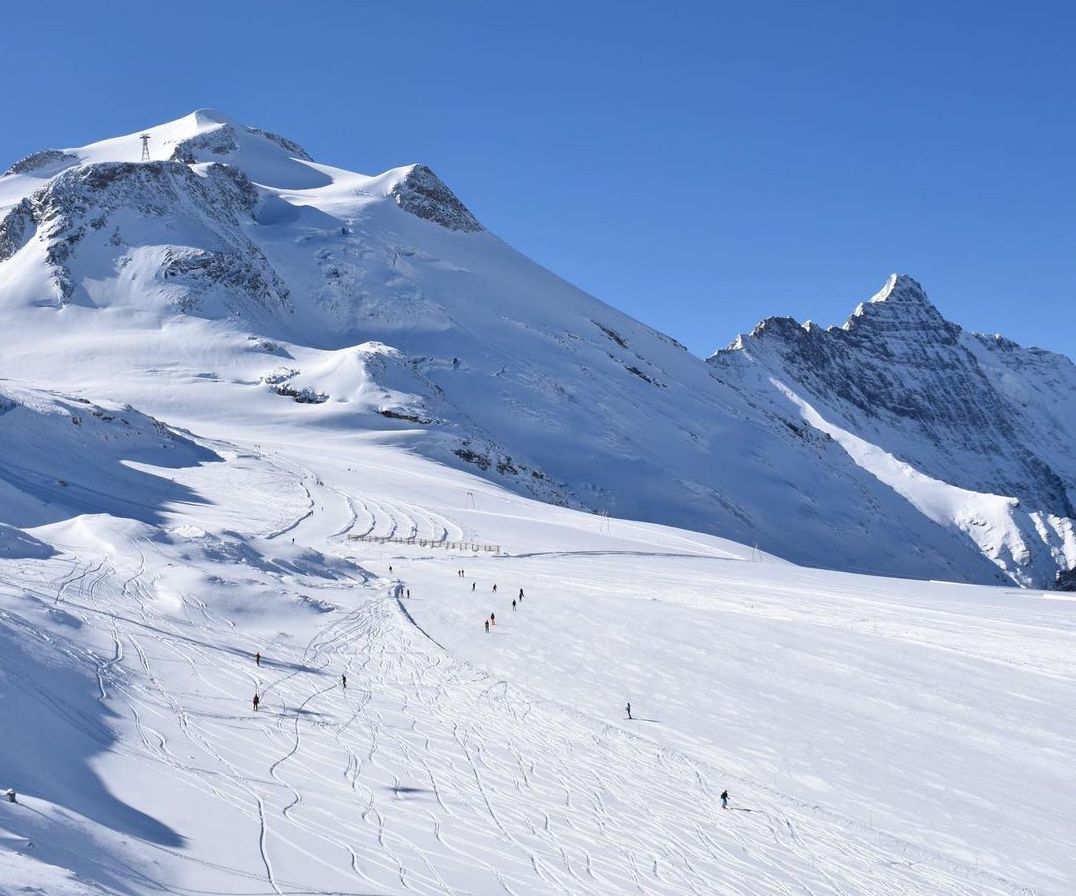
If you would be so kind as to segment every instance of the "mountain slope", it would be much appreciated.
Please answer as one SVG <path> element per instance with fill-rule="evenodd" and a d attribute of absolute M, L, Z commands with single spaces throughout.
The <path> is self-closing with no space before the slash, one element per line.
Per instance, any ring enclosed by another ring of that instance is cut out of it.
<path fill-rule="evenodd" d="M 867 469 L 830 435 L 802 425 L 800 412 L 764 378 L 694 357 L 672 340 L 574 288 L 497 240 L 428 168 L 414 165 L 371 177 L 317 164 L 295 143 L 205 110 L 149 130 L 151 152 L 167 159 L 141 164 L 138 134 L 35 155 L 14 165 L 0 183 L 0 324 L 16 337 L 0 361 L 0 373 L 126 402 L 180 426 L 202 425 L 237 394 L 241 416 L 265 426 L 296 417 L 311 425 L 368 434 L 455 466 L 469 468 L 544 500 L 733 537 L 800 563 L 920 577 L 1046 585 L 1076 561 L 1066 544 L 1068 471 L 1047 458 L 1024 499 L 1036 502 L 1001 548 L 975 540 L 946 513 L 930 513 Z M 1019 477 L 1033 466 L 1033 453 L 1011 468 L 972 464 L 982 475 L 972 480 L 939 479 L 977 493 L 1016 496 Z M 998 353 L 992 375 L 1011 389 L 1033 390 Z M 907 303 L 896 311 L 891 349 L 899 356 L 900 320 L 915 318 Z M 218 412 L 214 434 L 226 437 L 236 411 Z M 1041 382 L 1058 375 L 1051 360 L 1038 358 Z M 1009 429 L 982 451 L 1009 450 Z M 985 408 L 981 423 L 1002 418 L 1003 407 Z M 935 321 L 934 336 L 955 339 L 943 323 Z M 975 458 L 976 445 L 969 439 L 961 457 Z"/>

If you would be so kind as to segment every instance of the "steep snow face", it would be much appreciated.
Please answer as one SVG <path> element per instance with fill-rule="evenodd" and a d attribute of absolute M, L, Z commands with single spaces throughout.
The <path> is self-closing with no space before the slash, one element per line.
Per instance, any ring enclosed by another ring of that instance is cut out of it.
<path fill-rule="evenodd" d="M 937 514 L 929 514 L 852 457 L 832 433 L 804 424 L 799 410 L 759 367 L 704 363 L 675 342 L 574 288 L 497 240 L 428 168 L 417 164 L 370 177 L 315 162 L 297 144 L 205 109 L 145 132 L 156 161 L 140 162 L 142 132 L 25 159 L 0 180 L 0 325 L 14 337 L 0 360 L 0 373 L 131 403 L 172 422 L 225 437 L 239 419 L 262 425 L 288 421 L 370 435 L 486 476 L 542 500 L 734 537 L 800 563 L 927 578 L 1038 583 L 1076 562 L 1068 549 L 1066 479 L 1052 455 L 1032 480 L 1030 456 L 998 469 L 954 461 L 961 479 L 890 448 L 892 456 L 957 489 L 1033 499 L 1036 515 L 1025 520 L 1054 559 L 1002 556 Z M 963 368 L 944 359 L 937 348 L 994 358 L 988 369 L 1004 396 L 1019 390 L 1018 362 L 945 322 L 912 281 L 896 279 L 831 339 L 787 321 L 769 321 L 760 329 L 788 336 L 753 342 L 788 345 L 822 395 L 843 388 L 859 416 L 901 421 L 937 419 L 913 439 L 949 439 L 966 457 L 1025 450 L 1012 423 L 983 447 L 961 421 L 1001 421 L 1005 407 L 978 397 L 953 408 L 934 407 L 935 394 L 965 397 Z M 800 397 L 840 429 L 873 441 L 807 389 Z M 906 394 L 889 381 L 889 365 L 916 370 L 923 389 Z M 799 380 L 776 365 L 770 373 L 797 392 Z M 846 345 L 868 359 L 844 370 Z M 1041 359 L 1040 388 L 1055 375 L 1050 362 Z M 1063 419 L 1069 407 L 1059 403 L 1050 412 Z"/>
<path fill-rule="evenodd" d="M 191 499 L 188 490 L 168 479 L 139 469 L 137 464 L 152 464 L 161 468 L 187 466 L 216 459 L 216 455 L 155 420 L 127 406 L 108 406 L 0 382 L 0 442 L 3 446 L 4 461 L 0 468 L 0 555 L 8 557 L 31 547 L 32 539 L 16 538 L 11 527 L 33 527 L 64 520 L 86 513 L 106 513 L 149 522 L 159 521 L 163 505 Z"/>
<path fill-rule="evenodd" d="M 943 318 L 913 278 L 894 275 L 877 295 L 857 308 L 844 327 L 824 329 L 783 318 L 770 319 L 709 360 L 727 380 L 760 383 L 756 367 L 769 373 L 771 387 L 786 398 L 812 427 L 837 439 L 859 466 L 884 482 L 937 523 L 962 532 L 1007 573 L 1024 585 L 1049 585 L 1060 571 L 1076 566 L 1076 542 L 1073 538 L 1076 456 L 1071 447 L 1076 439 L 1076 368 L 1067 358 L 968 333 Z"/>

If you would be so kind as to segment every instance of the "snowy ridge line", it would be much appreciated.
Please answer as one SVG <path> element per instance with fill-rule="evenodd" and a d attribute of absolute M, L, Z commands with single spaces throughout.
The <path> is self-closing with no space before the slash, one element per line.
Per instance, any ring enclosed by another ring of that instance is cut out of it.
<path fill-rule="evenodd" d="M 380 544 L 393 543 L 426 547 L 437 547 L 449 550 L 468 550 L 472 551 L 498 554 L 502 553 L 501 546 L 497 544 L 455 541 L 420 538 L 413 536 L 408 537 L 390 536 L 376 536 L 361 534 L 361 535 L 348 535 L 348 540 L 367 542 Z"/>
<path fill-rule="evenodd" d="M 447 648 L 442 644 L 420 625 L 411 614 L 402 601 L 403 585 L 397 581 L 393 587 L 392 593 L 398 607 L 410 624 L 430 641 L 442 650 L 448 653 Z"/>

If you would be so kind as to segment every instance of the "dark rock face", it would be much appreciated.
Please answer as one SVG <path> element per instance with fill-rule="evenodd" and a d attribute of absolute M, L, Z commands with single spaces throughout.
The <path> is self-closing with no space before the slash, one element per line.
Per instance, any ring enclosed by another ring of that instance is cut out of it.
<path fill-rule="evenodd" d="M 240 132 L 235 125 L 228 123 L 177 143 L 170 159 L 191 164 L 208 161 L 235 153 L 240 149 Z M 310 155 L 298 144 L 284 137 L 254 127 L 244 127 L 245 132 L 259 136 L 279 146 L 293 157 L 306 161 L 313 161 Z"/>
<path fill-rule="evenodd" d="M 170 254 L 171 262 L 162 272 L 165 277 L 187 276 L 193 282 L 222 285 L 266 305 L 287 307 L 289 290 L 272 269 L 261 250 L 242 234 L 241 222 L 252 220 L 259 195 L 244 173 L 229 165 L 211 164 L 202 177 L 181 161 L 138 163 L 113 162 L 79 166 L 64 171 L 9 212 L 0 225 L 0 262 L 11 256 L 36 233 L 47 243 L 46 253 L 62 303 L 70 300 L 76 287 L 69 265 L 85 238 L 107 226 L 114 212 L 134 213 L 145 218 L 173 220 L 179 215 L 211 235 L 211 247 Z"/>
<path fill-rule="evenodd" d="M 271 141 L 285 149 L 291 156 L 306 161 L 313 161 L 313 158 L 297 143 L 287 138 L 268 131 L 249 126 L 245 129 L 250 133 L 255 134 Z"/>
<path fill-rule="evenodd" d="M 478 232 L 484 229 L 471 213 L 441 180 L 426 166 L 416 165 L 392 191 L 392 196 L 401 209 L 451 230 L 466 232 Z"/>
<path fill-rule="evenodd" d="M 194 200 L 198 209 L 219 223 L 235 226 L 241 218 L 248 218 L 252 215 L 257 196 L 256 190 L 243 173 L 229 166 L 215 165 L 210 167 L 205 178 L 195 174 L 187 165 L 171 162 L 110 162 L 85 165 L 65 171 L 31 197 L 38 224 L 70 227 L 88 218 L 95 218 L 122 208 L 132 209 L 145 214 L 164 215 L 173 214 L 183 198 L 189 197 Z"/>
<path fill-rule="evenodd" d="M 1076 516 L 1066 481 L 1033 450 L 1037 439 L 1026 440 L 1031 425 L 1025 414 L 993 386 L 967 340 L 980 341 L 943 318 L 914 279 L 896 276 L 873 301 L 860 305 L 843 328 L 804 327 L 789 318 L 772 318 L 761 323 L 744 343 L 744 350 L 768 363 L 828 409 L 854 432 L 862 431 L 865 420 L 870 431 L 897 430 L 906 438 L 885 447 L 927 472 L 936 465 L 938 453 L 975 458 L 975 463 L 956 463 L 939 478 L 964 488 L 1013 496 L 1060 516 Z M 710 359 L 718 367 L 730 359 L 728 349 Z M 1001 351 L 1024 352 L 1014 343 L 1005 341 Z M 1058 365 L 1068 360 L 1055 355 Z"/>
<path fill-rule="evenodd" d="M 188 164 L 195 164 L 207 156 L 226 156 L 239 150 L 239 144 L 233 129 L 229 127 L 224 127 L 217 130 L 210 132 L 179 142 L 174 149 L 170 159 Z"/>
<path fill-rule="evenodd" d="M 78 160 L 77 156 L 60 150 L 46 149 L 31 154 L 17 161 L 0 176 L 36 173 L 47 167 L 56 167 L 62 164 L 75 164 Z"/>
<path fill-rule="evenodd" d="M 22 248 L 34 233 L 35 225 L 31 203 L 26 199 L 11 209 L 8 213 L 0 222 L 0 262 L 6 261 Z"/>

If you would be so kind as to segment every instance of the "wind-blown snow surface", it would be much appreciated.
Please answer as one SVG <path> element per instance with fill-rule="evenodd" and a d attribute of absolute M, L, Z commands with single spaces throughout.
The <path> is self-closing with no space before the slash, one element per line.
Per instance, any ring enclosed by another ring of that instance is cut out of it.
<path fill-rule="evenodd" d="M 0 556 L 0 694 L 5 716 L 0 785 L 16 788 L 18 804 L 0 803 L 0 893 L 26 886 L 63 893 L 562 893 L 1067 894 L 1076 886 L 1072 714 L 1076 604 L 1057 594 L 899 581 L 801 569 L 713 537 L 544 505 L 365 438 L 326 432 L 313 454 L 301 425 L 245 429 L 245 444 L 212 442 L 177 465 L 169 439 L 125 467 L 176 489 L 133 516 L 60 508 L 30 531 L 34 546 Z M 68 486 L 88 494 L 102 472 L 90 453 L 65 460 Z M 43 396 L 27 426 L 60 439 L 73 425 Z M 414 537 L 426 546 L 352 540 L 351 535 Z M 459 543 L 499 543 L 501 555 L 449 549 Z M 26 478 L 46 478 L 31 457 Z M 726 812 L 717 798 L 725 787 L 733 798 Z"/>
<path fill-rule="evenodd" d="M 857 571 L 1046 587 L 1075 563 L 1072 449 L 1076 371 L 1066 359 L 960 333 L 925 302 L 869 303 L 854 334 L 884 333 L 883 339 L 853 339 L 809 358 L 859 351 L 836 381 L 807 364 L 786 364 L 759 339 L 725 363 L 704 363 L 671 340 L 581 292 L 501 243 L 425 166 L 410 166 L 369 177 L 314 162 L 291 140 L 238 124 L 217 112 L 203 110 L 147 131 L 154 161 L 142 164 L 139 134 L 29 156 L 0 177 L 0 373 L 101 400 L 124 401 L 175 425 L 300 419 L 313 428 L 381 431 L 385 440 L 548 501 L 724 535 L 799 563 Z M 890 477 L 880 477 L 828 431 L 803 424 L 801 407 L 769 382 L 775 377 L 825 419 L 955 494 L 971 496 L 933 514 Z M 955 411 L 948 420 L 903 413 L 903 397 L 928 394 L 938 381 Z M 937 380 L 904 376 L 933 360 Z M 851 389 L 860 405 L 830 405 Z M 876 391 L 881 417 L 870 409 Z"/>

